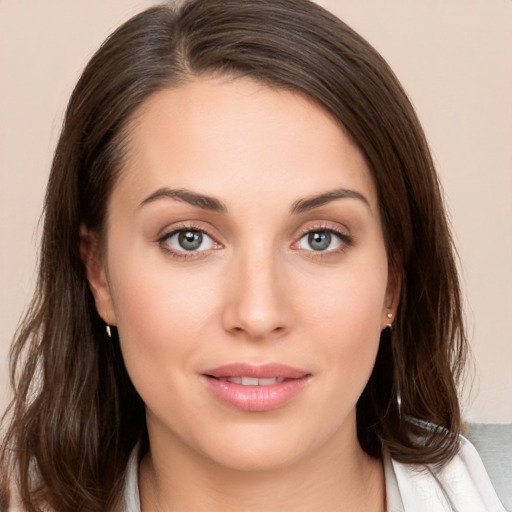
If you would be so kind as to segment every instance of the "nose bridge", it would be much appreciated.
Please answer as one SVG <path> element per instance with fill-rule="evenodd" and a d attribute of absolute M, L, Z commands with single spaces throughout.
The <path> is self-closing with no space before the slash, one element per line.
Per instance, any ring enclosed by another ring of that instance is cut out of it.
<path fill-rule="evenodd" d="M 244 332 L 249 338 L 262 338 L 275 333 L 282 332 L 288 327 L 289 319 L 288 308 L 285 300 L 286 294 L 283 289 L 284 283 L 283 276 L 280 272 L 280 265 L 279 256 L 270 243 L 261 243 L 257 245 L 253 243 L 235 256 L 230 272 L 231 273 L 229 298 L 226 304 L 225 317 L 225 327 L 232 332 Z"/>

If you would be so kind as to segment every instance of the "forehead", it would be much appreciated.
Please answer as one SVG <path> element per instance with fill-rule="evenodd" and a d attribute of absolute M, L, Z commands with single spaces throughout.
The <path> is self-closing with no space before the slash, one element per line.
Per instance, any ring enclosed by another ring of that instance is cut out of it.
<path fill-rule="evenodd" d="M 372 178 L 362 155 L 333 117 L 311 100 L 297 93 L 269 87 L 249 79 L 215 78 L 203 78 L 189 82 L 177 88 L 165 89 L 154 94 L 143 104 L 131 121 L 128 131 L 128 153 L 116 188 L 136 190 L 141 193 L 148 193 L 162 186 L 179 186 L 222 197 L 234 191 L 236 196 L 259 188 L 263 192 L 276 191 L 283 197 L 306 196 L 312 193 L 349 185 L 363 190 L 371 202 L 377 204 Z"/>

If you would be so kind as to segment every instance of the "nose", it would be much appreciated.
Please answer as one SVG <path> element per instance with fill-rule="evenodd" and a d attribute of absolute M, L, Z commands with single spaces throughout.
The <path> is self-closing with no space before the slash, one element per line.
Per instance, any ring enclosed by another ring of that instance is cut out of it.
<path fill-rule="evenodd" d="M 278 257 L 272 254 L 272 249 L 268 250 L 252 251 L 248 254 L 238 256 L 230 267 L 226 290 L 227 296 L 223 313 L 223 325 L 226 330 L 241 337 L 253 340 L 260 340 L 278 337 L 288 331 L 291 325 L 291 315 L 290 298 L 287 292 L 286 277 L 284 273 L 279 271 Z"/>

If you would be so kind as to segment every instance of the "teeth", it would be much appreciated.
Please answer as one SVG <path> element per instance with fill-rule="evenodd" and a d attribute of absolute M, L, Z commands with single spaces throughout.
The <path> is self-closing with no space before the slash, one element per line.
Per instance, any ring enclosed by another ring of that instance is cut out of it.
<path fill-rule="evenodd" d="M 241 377 L 241 384 L 244 386 L 255 386 L 259 385 L 259 380 L 258 378 L 248 377 Z"/>
<path fill-rule="evenodd" d="M 286 379 L 277 377 L 271 378 L 259 378 L 243 376 L 241 377 L 223 377 L 219 378 L 219 380 L 236 384 L 240 384 L 246 386 L 268 386 L 276 384 L 284 381 Z"/>
<path fill-rule="evenodd" d="M 285 379 L 273 378 L 261 378 L 263 379 L 258 379 L 258 385 L 262 386 L 266 386 L 273 385 L 279 382 L 281 382 Z"/>

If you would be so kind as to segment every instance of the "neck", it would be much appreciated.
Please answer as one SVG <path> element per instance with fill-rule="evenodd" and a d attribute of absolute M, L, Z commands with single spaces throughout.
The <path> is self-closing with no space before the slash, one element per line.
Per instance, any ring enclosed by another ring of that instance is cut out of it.
<path fill-rule="evenodd" d="M 239 471 L 221 466 L 195 452 L 174 450 L 171 455 L 161 456 L 168 452 L 156 446 L 142 460 L 139 477 L 142 512 L 164 512 L 182 510 L 201 510 L 231 512 L 245 511 L 258 512 L 274 510 L 296 512 L 317 510 L 344 511 L 368 510 L 385 511 L 385 488 L 383 467 L 381 461 L 371 458 L 362 451 L 356 439 L 350 444 L 335 451 L 329 446 L 308 458 L 285 467 L 262 471 Z"/>

